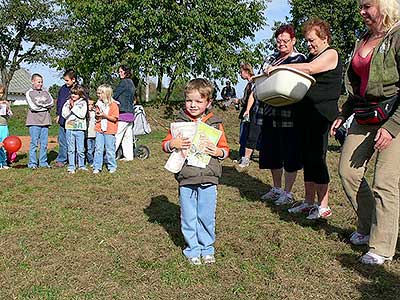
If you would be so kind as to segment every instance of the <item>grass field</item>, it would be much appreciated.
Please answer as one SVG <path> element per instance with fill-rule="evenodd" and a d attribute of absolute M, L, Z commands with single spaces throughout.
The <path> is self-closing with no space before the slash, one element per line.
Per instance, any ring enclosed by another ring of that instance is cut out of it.
<path fill-rule="evenodd" d="M 258 196 L 270 188 L 271 176 L 259 170 L 255 161 L 246 172 L 239 172 L 230 158 L 224 162 L 224 172 L 218 192 L 217 219 L 216 265 L 195 267 L 187 264 L 181 253 L 184 243 L 180 230 L 176 183 L 172 175 L 162 168 L 168 156 L 161 152 L 160 141 L 165 135 L 170 120 L 163 119 L 163 109 L 147 108 L 153 130 L 152 134 L 142 138 L 141 142 L 149 146 L 152 152 L 149 160 L 119 163 L 118 172 L 111 175 L 106 172 L 97 176 L 87 173 L 67 174 L 66 169 L 32 170 L 23 167 L 27 162 L 26 155 L 21 154 L 14 168 L 0 172 L 3 188 L 0 193 L 0 299 L 269 299 L 383 299 L 400 299 L 400 261 L 398 253 L 393 262 L 383 267 L 367 267 L 359 265 L 357 258 L 368 248 L 350 246 L 347 237 L 355 228 L 355 216 L 343 193 L 337 174 L 337 162 L 340 154 L 335 151 L 329 152 L 328 158 L 332 176 L 330 203 L 334 214 L 329 220 L 307 221 L 304 216 L 292 216 L 282 209 L 260 202 Z M 238 119 L 235 111 L 223 112 L 216 110 L 224 118 L 228 139 L 234 156 L 237 152 Z M 13 134 L 26 135 L 27 131 L 21 122 L 25 118 L 24 109 L 17 108 L 9 129 Z M 303 196 L 301 173 L 293 190 L 298 200 Z M 54 125 L 50 133 L 55 134 L 58 130 Z M 331 150 L 337 149 L 337 145 L 332 141 Z M 55 152 L 48 156 L 54 160 Z"/>

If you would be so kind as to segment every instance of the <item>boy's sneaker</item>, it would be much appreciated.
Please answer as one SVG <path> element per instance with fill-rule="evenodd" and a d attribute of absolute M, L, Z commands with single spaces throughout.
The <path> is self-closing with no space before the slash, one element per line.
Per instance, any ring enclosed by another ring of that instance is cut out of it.
<path fill-rule="evenodd" d="M 201 261 L 200 257 L 189 257 L 187 258 L 189 263 L 189 264 L 194 265 L 201 265 Z"/>
<path fill-rule="evenodd" d="M 307 219 L 312 220 L 318 219 L 321 218 L 327 218 L 331 216 L 332 214 L 332 212 L 329 206 L 327 207 L 321 207 L 317 205 L 313 205 L 315 206 L 310 210 L 308 217 L 307 215 Z"/>
<path fill-rule="evenodd" d="M 391 261 L 392 259 L 392 257 L 387 257 L 381 256 L 377 254 L 371 252 L 367 252 L 367 253 L 360 257 L 359 261 L 364 264 L 369 265 L 382 265 L 386 262 L 384 261 Z"/>
<path fill-rule="evenodd" d="M 70 174 L 74 174 L 75 172 L 75 170 L 73 169 L 69 169 L 66 171 Z"/>
<path fill-rule="evenodd" d="M 309 213 L 309 211 L 313 208 L 313 204 L 310 204 L 304 201 L 299 204 L 294 206 L 293 207 L 288 209 L 288 212 L 291 213 Z"/>
<path fill-rule="evenodd" d="M 269 191 L 261 196 L 260 199 L 264 201 L 276 201 L 284 192 L 281 188 L 273 187 L 269 190 Z"/>
<path fill-rule="evenodd" d="M 9 167 L 5 165 L 1 166 L 0 165 L 0 169 L 5 170 L 9 169 L 11 167 Z"/>
<path fill-rule="evenodd" d="M 367 245 L 369 241 L 369 235 L 365 235 L 356 231 L 352 233 L 350 237 L 350 242 L 354 245 Z"/>
<path fill-rule="evenodd" d="M 94 169 L 93 172 L 93 174 L 99 174 L 100 172 L 100 170 L 96 169 Z"/>
<path fill-rule="evenodd" d="M 116 169 L 113 169 L 109 170 L 109 173 L 112 174 L 116 172 Z"/>
<path fill-rule="evenodd" d="M 275 202 L 275 205 L 279 205 L 278 206 L 290 204 L 294 202 L 294 198 L 292 193 L 284 191 L 280 196 Z"/>
<path fill-rule="evenodd" d="M 63 168 L 65 165 L 66 164 L 59 162 L 57 162 L 53 165 L 57 168 Z"/>
<path fill-rule="evenodd" d="M 88 168 L 86 167 L 80 167 L 79 170 L 82 171 L 88 171 Z"/>
<path fill-rule="evenodd" d="M 204 264 L 211 264 L 216 262 L 215 256 L 211 254 L 210 255 L 206 255 L 202 257 L 203 259 Z"/>
<path fill-rule="evenodd" d="M 242 168 L 245 168 L 249 166 L 250 162 L 250 158 L 244 157 L 242 157 L 238 166 Z"/>

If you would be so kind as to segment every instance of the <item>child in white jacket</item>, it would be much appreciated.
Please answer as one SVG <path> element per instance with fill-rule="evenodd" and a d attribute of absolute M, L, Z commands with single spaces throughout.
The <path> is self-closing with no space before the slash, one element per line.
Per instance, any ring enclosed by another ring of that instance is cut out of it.
<path fill-rule="evenodd" d="M 62 115 L 66 120 L 65 126 L 68 151 L 68 173 L 73 174 L 76 168 L 75 164 L 77 160 L 79 170 L 87 171 L 85 164 L 85 149 L 84 145 L 85 141 L 85 134 L 87 127 L 87 117 L 88 105 L 84 95 L 84 89 L 80 86 L 75 86 L 71 88 L 71 97 L 64 105 L 62 109 Z"/>

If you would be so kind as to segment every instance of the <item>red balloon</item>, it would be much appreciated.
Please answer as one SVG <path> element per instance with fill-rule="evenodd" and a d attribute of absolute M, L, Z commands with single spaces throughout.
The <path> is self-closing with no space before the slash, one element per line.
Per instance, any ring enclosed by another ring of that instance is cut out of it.
<path fill-rule="evenodd" d="M 22 145 L 21 139 L 17 136 L 9 136 L 3 140 L 4 148 L 7 152 L 15 152 L 19 151 Z"/>

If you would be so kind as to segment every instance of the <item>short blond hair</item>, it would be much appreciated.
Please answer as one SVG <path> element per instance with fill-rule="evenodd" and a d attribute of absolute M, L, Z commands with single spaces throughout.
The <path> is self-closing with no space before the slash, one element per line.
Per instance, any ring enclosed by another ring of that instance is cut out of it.
<path fill-rule="evenodd" d="M 101 92 L 104 93 L 105 97 L 105 99 L 102 99 L 106 102 L 105 103 L 109 104 L 113 101 L 112 94 L 113 96 L 113 91 L 111 86 L 107 84 L 102 84 L 97 88 L 97 92 Z"/>
<path fill-rule="evenodd" d="M 197 78 L 191 80 L 187 83 L 184 91 L 185 97 L 189 93 L 193 91 L 198 91 L 202 98 L 205 98 L 210 101 L 213 97 L 214 90 L 214 86 L 209 80 L 202 78 Z"/>

